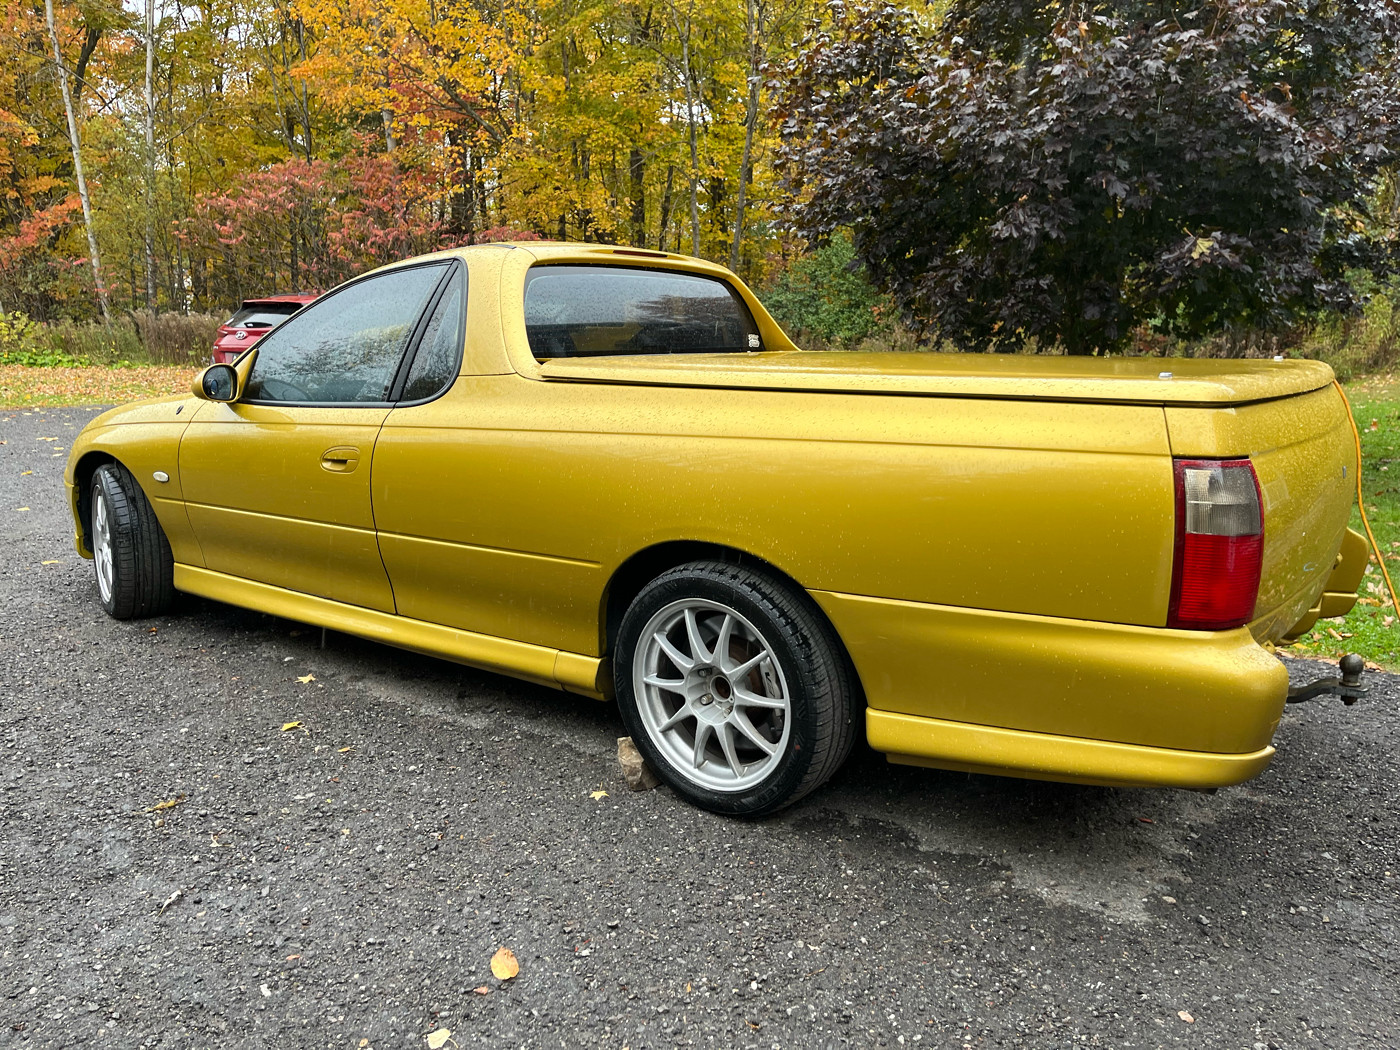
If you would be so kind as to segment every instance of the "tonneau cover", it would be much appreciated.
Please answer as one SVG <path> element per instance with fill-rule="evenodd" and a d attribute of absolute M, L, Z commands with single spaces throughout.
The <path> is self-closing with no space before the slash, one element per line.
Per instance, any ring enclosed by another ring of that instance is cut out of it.
<path fill-rule="evenodd" d="M 541 363 L 541 375 L 547 380 L 654 385 L 908 395 L 1192 405 L 1234 405 L 1297 395 L 1328 386 L 1334 377 L 1329 365 L 1305 360 L 1210 359 L 959 354 L 789 351 L 721 354 L 659 354 L 551 359 Z"/>

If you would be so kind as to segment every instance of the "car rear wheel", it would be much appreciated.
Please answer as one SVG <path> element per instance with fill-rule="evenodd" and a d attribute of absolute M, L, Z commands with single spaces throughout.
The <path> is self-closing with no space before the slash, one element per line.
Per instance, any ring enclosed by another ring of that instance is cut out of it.
<path fill-rule="evenodd" d="M 91 543 L 100 604 L 110 616 L 121 620 L 154 616 L 169 610 L 174 601 L 173 560 L 170 546 L 150 503 L 131 473 L 117 463 L 100 466 L 93 475 L 91 494 Z"/>
<path fill-rule="evenodd" d="M 629 606 L 619 630 L 615 675 L 619 706 L 636 745 L 659 776 L 684 797 L 713 813 L 754 816 L 772 812 L 794 802 L 826 781 L 848 756 L 854 739 L 858 687 L 833 631 L 806 599 L 772 576 L 746 567 L 718 562 L 698 562 L 677 567 L 652 580 Z"/>

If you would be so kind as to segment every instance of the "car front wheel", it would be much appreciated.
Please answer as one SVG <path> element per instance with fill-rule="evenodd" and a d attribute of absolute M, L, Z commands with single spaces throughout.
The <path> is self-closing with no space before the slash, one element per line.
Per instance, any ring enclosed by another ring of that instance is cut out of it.
<path fill-rule="evenodd" d="M 854 736 L 858 687 L 833 631 L 806 599 L 776 578 L 748 567 L 718 562 L 697 562 L 672 569 L 650 582 L 629 606 L 619 630 L 615 676 L 619 706 L 636 745 L 659 776 L 691 802 L 717 813 L 752 816 L 766 814 L 794 802 L 826 781 L 849 755 Z"/>
<path fill-rule="evenodd" d="M 118 463 L 100 465 L 93 475 L 91 494 L 91 541 L 100 604 L 109 615 L 121 620 L 155 616 L 167 611 L 174 602 L 173 561 L 170 546 L 150 503 L 133 476 Z"/>

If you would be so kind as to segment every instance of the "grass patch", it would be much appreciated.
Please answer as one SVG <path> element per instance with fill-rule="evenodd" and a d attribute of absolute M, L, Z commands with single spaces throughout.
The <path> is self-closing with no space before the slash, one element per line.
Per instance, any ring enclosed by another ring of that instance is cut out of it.
<path fill-rule="evenodd" d="M 41 367 L 17 365 L 0 365 L 0 406 L 11 407 L 119 404 L 174 393 L 188 393 L 197 369 L 186 366 L 141 366 L 114 368 L 95 366 L 60 367 Z"/>
<path fill-rule="evenodd" d="M 1392 578 L 1400 581 L 1400 374 L 1363 378 L 1346 385 L 1361 436 L 1363 457 L 1363 489 L 1368 517 Z M 1358 605 L 1342 620 L 1322 621 L 1289 650 L 1293 655 L 1335 658 L 1354 651 L 1373 663 L 1393 670 L 1400 669 L 1400 622 L 1373 557 L 1361 585 Z M 1359 514 L 1353 509 L 1351 527 L 1363 532 Z"/>

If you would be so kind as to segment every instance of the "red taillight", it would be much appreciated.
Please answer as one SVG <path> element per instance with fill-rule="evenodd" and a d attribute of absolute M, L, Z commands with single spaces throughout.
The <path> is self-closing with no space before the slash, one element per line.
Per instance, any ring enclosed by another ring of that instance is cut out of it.
<path fill-rule="evenodd" d="M 1239 627 L 1251 620 L 1259 589 L 1263 549 L 1263 511 L 1258 481 L 1249 459 L 1174 461 L 1176 507 L 1176 545 L 1168 628 L 1219 630 Z"/>

